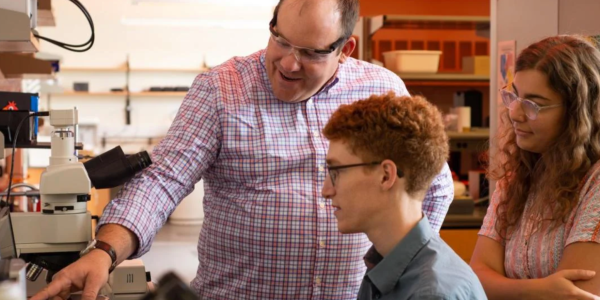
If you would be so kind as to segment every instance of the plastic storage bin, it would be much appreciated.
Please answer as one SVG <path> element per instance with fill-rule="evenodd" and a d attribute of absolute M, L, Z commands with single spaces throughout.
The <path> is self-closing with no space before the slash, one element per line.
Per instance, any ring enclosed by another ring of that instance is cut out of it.
<path fill-rule="evenodd" d="M 396 51 L 383 52 L 385 66 L 390 70 L 397 73 L 437 73 L 439 66 L 439 62 L 442 51 L 420 50 L 398 50 Z"/>

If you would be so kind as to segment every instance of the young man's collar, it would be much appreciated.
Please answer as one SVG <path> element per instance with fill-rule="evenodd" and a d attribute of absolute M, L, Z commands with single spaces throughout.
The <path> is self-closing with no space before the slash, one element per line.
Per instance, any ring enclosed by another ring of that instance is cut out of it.
<path fill-rule="evenodd" d="M 417 224 L 393 249 L 390 254 L 377 263 L 366 275 L 377 289 L 383 294 L 390 292 L 398 282 L 400 277 L 414 257 L 431 239 L 434 235 L 429 223 L 428 219 L 425 215 Z M 376 259 L 378 254 L 371 253 L 369 256 Z M 374 264 L 375 261 L 368 261 Z M 376 248 L 371 249 L 376 252 Z M 368 258 L 365 255 L 365 260 Z"/>

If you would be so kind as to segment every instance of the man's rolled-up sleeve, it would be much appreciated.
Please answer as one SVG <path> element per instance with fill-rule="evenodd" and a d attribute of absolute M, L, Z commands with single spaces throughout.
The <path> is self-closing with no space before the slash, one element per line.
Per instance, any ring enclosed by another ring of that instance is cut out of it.
<path fill-rule="evenodd" d="M 137 258 L 148 252 L 155 236 L 158 231 L 165 223 L 180 201 L 193 191 L 195 185 L 202 177 L 205 171 L 211 166 L 218 156 L 222 137 L 218 109 L 217 96 L 212 87 L 210 77 L 203 74 L 197 77 L 185 98 L 165 138 L 154 149 L 151 156 L 153 164 L 126 183 L 116 197 L 106 207 L 98 225 L 97 229 L 106 224 L 119 224 L 129 229 L 137 236 L 139 243 L 138 250 L 129 258 Z"/>
<path fill-rule="evenodd" d="M 454 197 L 454 186 L 451 172 L 447 163 L 446 162 L 441 172 L 435 177 L 426 194 L 422 207 L 429 220 L 430 225 L 435 232 L 439 232 L 441 228 L 451 203 Z"/>

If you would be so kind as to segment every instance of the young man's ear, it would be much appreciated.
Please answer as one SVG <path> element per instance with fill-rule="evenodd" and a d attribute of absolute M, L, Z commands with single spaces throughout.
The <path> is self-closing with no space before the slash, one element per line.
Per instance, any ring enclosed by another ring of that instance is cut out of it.
<path fill-rule="evenodd" d="M 386 189 L 391 189 L 395 183 L 398 179 L 397 171 L 397 167 L 395 163 L 392 161 L 388 159 L 389 160 L 384 160 L 382 163 L 384 175 L 382 179 L 382 187 Z"/>
<path fill-rule="evenodd" d="M 357 43 L 356 39 L 354 37 L 350 37 L 346 42 L 342 48 L 341 50 L 342 52 L 339 61 L 339 63 L 344 63 L 347 59 L 347 58 L 351 56 L 356 47 Z"/>

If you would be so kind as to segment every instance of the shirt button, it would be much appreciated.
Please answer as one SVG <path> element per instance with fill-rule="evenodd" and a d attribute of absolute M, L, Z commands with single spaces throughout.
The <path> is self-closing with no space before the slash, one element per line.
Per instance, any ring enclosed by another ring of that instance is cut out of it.
<path fill-rule="evenodd" d="M 318 277 L 318 275 L 315 279 L 315 283 L 318 285 L 320 285 L 322 281 L 321 282 L 321 277 Z"/>
<path fill-rule="evenodd" d="M 315 137 L 319 137 L 319 132 L 315 130 L 314 132 L 313 130 L 313 136 Z"/>
<path fill-rule="evenodd" d="M 326 242 L 325 244 L 325 240 L 320 240 L 319 245 L 321 248 L 325 248 Z"/>
<path fill-rule="evenodd" d="M 325 170 L 323 165 L 319 165 L 318 168 L 319 172 L 324 172 L 324 170 Z"/>
<path fill-rule="evenodd" d="M 325 204 L 326 203 L 322 202 L 320 204 L 319 202 L 319 206 L 321 209 L 325 209 Z"/>

